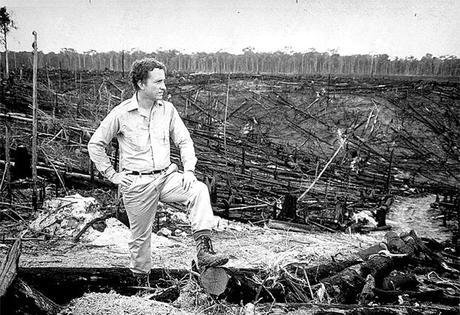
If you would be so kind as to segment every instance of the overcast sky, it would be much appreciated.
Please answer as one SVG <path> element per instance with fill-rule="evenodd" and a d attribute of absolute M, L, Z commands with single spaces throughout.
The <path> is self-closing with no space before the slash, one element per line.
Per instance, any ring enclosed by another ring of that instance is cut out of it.
<path fill-rule="evenodd" d="M 351 54 L 382 53 L 400 57 L 411 56 L 420 57 L 426 54 L 460 56 L 460 1 L 456 0 L 262 0 L 40 0 L 2 0 L 0 4 L 10 10 L 18 28 L 10 33 L 9 46 L 11 50 L 31 50 L 32 30 L 38 31 L 38 50 L 58 52 L 62 48 L 73 48 L 80 52 L 92 49 L 100 51 L 139 49 L 148 52 L 164 49 L 176 49 L 188 53 L 202 51 L 209 52 L 224 51 L 239 54 L 244 47 L 252 46 L 257 51 L 273 52 L 291 47 L 293 51 L 306 52 L 312 47 L 321 52 L 336 48 L 341 55 Z"/>

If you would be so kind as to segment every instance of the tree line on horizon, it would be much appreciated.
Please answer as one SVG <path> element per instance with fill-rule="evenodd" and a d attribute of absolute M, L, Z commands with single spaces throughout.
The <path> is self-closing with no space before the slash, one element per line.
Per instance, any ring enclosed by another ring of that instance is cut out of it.
<path fill-rule="evenodd" d="M 350 55 L 342 56 L 334 50 L 326 52 L 318 52 L 314 50 L 305 53 L 278 51 L 273 53 L 255 52 L 252 47 L 244 48 L 241 54 L 233 54 L 225 52 L 207 53 L 202 52 L 185 54 L 177 50 L 168 50 L 149 53 L 137 50 L 114 52 L 99 52 L 92 50 L 80 53 L 71 48 L 63 48 L 60 52 L 38 53 L 38 67 L 44 69 L 57 69 L 75 71 L 129 71 L 130 66 L 135 60 L 145 57 L 153 57 L 163 62 L 170 71 L 182 72 L 229 73 L 308 74 L 362 75 L 429 76 L 455 77 L 460 76 L 460 59 L 455 56 L 445 56 L 437 57 L 428 53 L 419 59 L 413 57 L 397 58 L 392 59 L 386 54 L 372 55 L 368 54 Z M 19 52 L 10 51 L 8 61 L 10 70 L 32 68 L 32 53 L 23 51 Z M 4 74 L 6 66 L 3 52 L 0 64 Z"/>

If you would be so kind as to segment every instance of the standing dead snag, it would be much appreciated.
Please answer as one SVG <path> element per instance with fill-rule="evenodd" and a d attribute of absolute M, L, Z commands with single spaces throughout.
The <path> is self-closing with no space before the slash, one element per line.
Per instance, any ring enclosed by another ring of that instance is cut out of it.
<path fill-rule="evenodd" d="M 4 172 L 0 182 L 0 192 L 2 191 L 4 182 L 6 178 L 6 180 L 8 198 L 11 204 L 12 199 L 11 180 L 11 170 L 10 149 L 10 127 L 8 121 L 5 116 L 4 122 L 5 120 L 5 160 L 6 160 Z"/>
<path fill-rule="evenodd" d="M 34 30 L 33 33 L 34 38 L 33 47 L 34 51 L 33 56 L 34 56 L 33 63 L 33 107 L 32 114 L 33 112 L 32 129 L 32 169 L 33 185 L 33 189 L 32 202 L 34 210 L 37 211 L 37 160 L 38 162 L 37 153 L 37 137 L 38 133 L 37 126 L 38 122 L 37 121 L 38 118 L 37 113 L 37 69 L 38 60 L 37 41 L 37 34 Z"/>
<path fill-rule="evenodd" d="M 16 29 L 16 26 L 10 15 L 7 11 L 6 7 L 2 7 L 1 9 L 0 7 L 0 33 L 2 38 L 0 38 L 0 42 L 3 42 L 3 44 L 5 51 L 5 78 L 8 79 L 9 77 L 9 65 L 8 54 L 7 35 L 12 29 Z"/>

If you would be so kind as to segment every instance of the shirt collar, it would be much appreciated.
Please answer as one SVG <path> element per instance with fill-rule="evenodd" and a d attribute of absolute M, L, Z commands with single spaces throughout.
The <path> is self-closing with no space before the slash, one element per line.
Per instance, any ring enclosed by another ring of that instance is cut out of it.
<path fill-rule="evenodd" d="M 138 102 L 137 99 L 137 93 L 133 93 L 135 94 L 132 96 L 131 100 L 128 105 L 127 107 L 127 111 L 131 111 L 139 108 Z"/>
<path fill-rule="evenodd" d="M 129 104 L 127 108 L 128 111 L 131 111 L 137 109 L 140 113 L 139 108 L 139 106 L 137 98 L 137 93 L 138 92 L 134 93 Z M 164 105 L 163 100 L 161 100 L 156 102 L 159 106 L 163 106 Z"/>

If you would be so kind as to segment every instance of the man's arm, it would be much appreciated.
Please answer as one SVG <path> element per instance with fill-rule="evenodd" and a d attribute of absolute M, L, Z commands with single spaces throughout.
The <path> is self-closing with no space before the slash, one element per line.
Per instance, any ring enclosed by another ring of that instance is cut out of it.
<path fill-rule="evenodd" d="M 197 161 L 195 154 L 194 145 L 193 141 L 190 136 L 190 134 L 175 108 L 173 106 L 173 112 L 170 125 L 170 132 L 172 139 L 174 143 L 180 150 L 181 160 L 184 168 L 184 172 L 191 171 L 189 172 L 194 172 Z"/>
<path fill-rule="evenodd" d="M 196 180 L 194 173 L 197 160 L 195 153 L 193 140 L 191 139 L 190 134 L 175 108 L 173 106 L 173 114 L 171 120 L 170 129 L 170 133 L 172 138 L 175 145 L 179 147 L 180 151 L 181 159 L 184 169 L 184 173 L 182 181 L 182 186 L 184 190 L 188 191 L 192 187 Z"/>
<path fill-rule="evenodd" d="M 110 142 L 116 135 L 119 129 L 119 121 L 117 117 L 116 118 L 116 113 L 112 110 L 102 122 L 93 135 L 90 140 L 88 144 L 88 149 L 89 155 L 91 159 L 94 163 L 96 167 L 103 176 L 112 181 L 112 180 L 116 173 L 110 161 L 109 157 L 106 152 L 106 148 Z"/>

